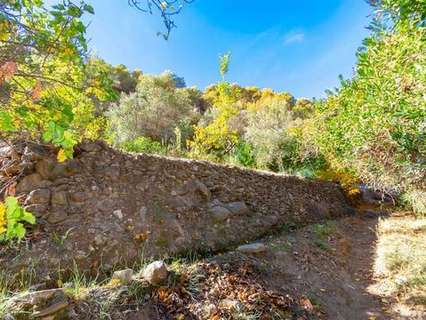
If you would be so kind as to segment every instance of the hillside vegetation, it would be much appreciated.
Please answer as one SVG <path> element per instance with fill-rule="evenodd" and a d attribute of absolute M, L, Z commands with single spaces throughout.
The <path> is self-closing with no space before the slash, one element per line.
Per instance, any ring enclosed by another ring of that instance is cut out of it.
<path fill-rule="evenodd" d="M 340 78 L 340 85 L 321 99 L 295 98 L 291 93 L 238 85 L 227 77 L 234 58 L 230 52 L 219 57 L 219 81 L 202 90 L 186 85 L 184 78 L 168 70 L 156 76 L 111 63 L 89 53 L 85 22 L 96 10 L 85 1 L 2 0 L 0 8 L 0 318 L 18 315 L 58 320 L 66 313 L 69 319 L 129 319 L 130 315 L 159 319 L 331 319 L 340 317 L 354 319 L 423 319 L 426 301 L 426 0 L 369 0 L 375 12 L 369 27 L 370 33 L 356 53 L 357 62 L 351 79 Z M 132 0 L 127 3 L 144 12 L 141 2 L 159 10 L 167 31 L 163 35 L 166 40 L 175 25 L 171 18 L 180 12 L 171 5 L 180 1 Z M 151 267 L 163 274 L 158 284 L 145 274 Z M 136 276 L 131 269 L 117 270 L 122 267 L 142 269 Z M 148 261 L 165 257 L 152 266 Z"/>

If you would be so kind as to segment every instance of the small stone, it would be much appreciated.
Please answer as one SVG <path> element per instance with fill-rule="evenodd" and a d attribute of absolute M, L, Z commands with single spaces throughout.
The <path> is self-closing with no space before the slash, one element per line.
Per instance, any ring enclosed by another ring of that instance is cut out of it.
<path fill-rule="evenodd" d="M 233 203 L 228 203 L 226 206 L 233 214 L 238 215 L 244 215 L 249 213 L 250 211 L 245 202 L 231 202 Z"/>
<path fill-rule="evenodd" d="M 132 269 L 125 269 L 123 270 L 115 271 L 113 274 L 112 279 L 114 280 L 118 280 L 123 284 L 127 284 L 131 282 L 133 277 L 134 272 L 133 271 Z"/>
<path fill-rule="evenodd" d="M 101 150 L 102 148 L 99 144 L 91 142 L 85 142 L 87 143 L 83 143 L 79 146 L 83 151 L 90 152 L 97 152 Z"/>
<path fill-rule="evenodd" d="M 31 191 L 31 192 L 26 199 L 25 204 L 25 205 L 36 204 L 43 204 L 48 205 L 50 201 L 51 194 L 50 190 L 46 189 L 39 189 Z"/>
<path fill-rule="evenodd" d="M 232 212 L 226 208 L 221 206 L 216 206 L 214 207 L 213 207 L 208 210 L 211 215 L 213 215 L 213 218 L 218 221 L 223 221 L 228 219 L 232 214 Z"/>
<path fill-rule="evenodd" d="M 116 210 L 114 212 L 113 210 L 114 217 L 115 215 L 118 219 L 122 220 L 123 219 L 123 215 L 122 210 Z"/>
<path fill-rule="evenodd" d="M 168 270 L 165 263 L 162 261 L 155 261 L 147 266 L 142 272 L 142 277 L 151 284 L 154 285 L 158 285 L 165 281 L 167 279 L 168 275 Z"/>
<path fill-rule="evenodd" d="M 96 205 L 97 209 L 104 213 L 111 213 L 111 209 L 114 205 L 115 204 L 113 200 L 109 198 L 105 198 L 107 199 L 99 199 L 99 200 Z"/>
<path fill-rule="evenodd" d="M 61 205 L 66 206 L 68 205 L 67 192 L 63 191 L 57 191 L 52 194 L 52 200 L 51 198 L 52 205 Z"/>
<path fill-rule="evenodd" d="M 76 192 L 71 194 L 70 195 L 70 200 L 71 202 L 82 203 L 88 199 L 88 197 L 86 193 L 84 192 Z"/>
<path fill-rule="evenodd" d="M 35 173 L 24 177 L 18 184 L 16 189 L 17 193 L 26 192 L 33 191 L 31 190 L 37 189 L 41 186 L 43 181 L 42 177 L 39 174 Z"/>
<path fill-rule="evenodd" d="M 51 173 L 51 176 L 53 180 L 70 176 L 69 171 L 68 173 L 67 165 L 64 163 L 59 163 L 55 165 Z"/>
<path fill-rule="evenodd" d="M 260 243 L 254 243 L 250 244 L 244 245 L 239 246 L 236 250 L 242 253 L 251 254 L 256 254 L 263 253 L 265 252 L 267 248 L 264 244 Z"/>
<path fill-rule="evenodd" d="M 81 164 L 80 163 L 77 159 L 69 159 L 67 162 L 67 168 L 69 175 L 77 174 L 81 172 L 82 168 Z"/>
<path fill-rule="evenodd" d="M 47 159 L 43 159 L 43 160 L 37 162 L 35 166 L 37 174 L 38 173 L 44 179 L 50 179 L 52 175 L 52 171 L 54 167 L 54 162 L 51 160 Z"/>
<path fill-rule="evenodd" d="M 50 213 L 47 217 L 47 221 L 52 224 L 56 224 L 65 221 L 68 217 L 68 216 L 66 212 L 62 210 L 58 211 Z"/>
<path fill-rule="evenodd" d="M 42 217 L 44 213 L 46 213 L 48 209 L 48 206 L 44 204 L 32 204 L 24 207 L 26 211 L 32 213 L 38 218 Z"/>
<path fill-rule="evenodd" d="M 222 202 L 221 201 L 217 199 L 213 199 L 209 204 L 208 202 L 208 207 L 223 206 L 224 206 Z"/>
<path fill-rule="evenodd" d="M 211 193 L 209 189 L 200 180 L 196 179 L 192 179 L 186 183 L 180 192 L 177 193 L 180 195 L 184 195 L 188 193 L 194 194 L 198 193 L 206 202 L 210 201 L 211 195 Z"/>

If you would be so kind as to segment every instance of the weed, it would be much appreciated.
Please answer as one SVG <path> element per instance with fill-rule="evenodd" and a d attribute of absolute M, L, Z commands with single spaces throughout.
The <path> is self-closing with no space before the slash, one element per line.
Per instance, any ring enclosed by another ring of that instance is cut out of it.
<path fill-rule="evenodd" d="M 64 235 L 60 235 L 55 232 L 53 233 L 52 240 L 56 245 L 62 248 L 64 245 L 65 241 L 68 237 L 72 230 L 76 228 L 74 226 L 66 231 Z"/>
<path fill-rule="evenodd" d="M 3 318 L 6 312 L 6 302 L 9 297 L 9 285 L 8 276 L 4 271 L 0 271 L 0 318 Z"/>
<path fill-rule="evenodd" d="M 332 251 L 331 247 L 326 242 L 322 240 L 316 239 L 313 243 L 319 248 L 323 250 L 328 252 Z"/>
<path fill-rule="evenodd" d="M 407 216 L 403 217 L 393 217 L 379 220 L 378 230 L 377 255 L 375 263 L 375 272 L 381 279 L 382 294 L 389 296 L 402 296 L 409 303 L 422 303 L 426 289 L 426 218 L 418 218 Z"/>
<path fill-rule="evenodd" d="M 101 285 L 101 283 L 98 283 L 98 276 L 94 277 L 96 278 L 91 279 L 79 270 L 77 265 L 74 261 L 74 267 L 71 276 L 69 277 L 69 281 L 65 284 L 67 293 L 74 297 L 78 297 L 82 292 L 91 288 Z"/>
<path fill-rule="evenodd" d="M 131 297 L 133 301 L 134 300 L 136 304 L 144 304 L 146 295 L 150 293 L 150 286 L 145 283 L 137 281 L 135 281 L 130 283 L 130 284 L 127 288 L 127 293 L 128 297 Z"/>
<path fill-rule="evenodd" d="M 315 224 L 312 226 L 312 230 L 319 239 L 324 240 L 325 240 L 330 236 L 336 231 L 336 222 L 334 221 L 327 221 L 326 223 L 322 224 Z"/>

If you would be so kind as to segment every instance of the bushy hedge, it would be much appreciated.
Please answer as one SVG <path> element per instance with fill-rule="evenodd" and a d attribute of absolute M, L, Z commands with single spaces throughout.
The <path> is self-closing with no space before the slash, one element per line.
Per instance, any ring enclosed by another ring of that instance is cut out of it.
<path fill-rule="evenodd" d="M 315 115 L 315 142 L 330 164 L 337 169 L 348 169 L 353 171 L 363 180 L 382 189 L 404 191 L 414 187 L 426 190 L 426 105 L 425 97 L 426 87 L 426 37 L 425 28 L 409 23 L 397 27 L 394 32 L 383 32 L 367 39 L 363 50 L 358 53 L 357 75 L 350 81 L 343 81 L 340 89 L 326 100 L 318 104 L 318 109 Z"/>

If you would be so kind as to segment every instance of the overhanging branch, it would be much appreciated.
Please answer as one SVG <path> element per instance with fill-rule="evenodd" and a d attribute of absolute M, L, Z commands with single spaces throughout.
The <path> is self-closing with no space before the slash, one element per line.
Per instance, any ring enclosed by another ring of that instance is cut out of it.
<path fill-rule="evenodd" d="M 163 36 L 165 40 L 168 40 L 172 29 L 177 27 L 172 18 L 172 17 L 180 13 L 185 4 L 190 4 L 196 0 L 163 0 L 165 1 L 157 0 L 128 0 L 129 5 L 145 13 L 153 14 L 153 9 L 157 10 L 160 14 L 163 20 L 166 30 L 165 34 L 160 32 L 158 34 Z"/>

